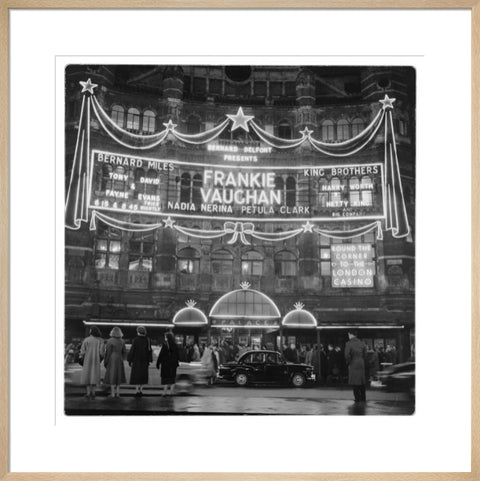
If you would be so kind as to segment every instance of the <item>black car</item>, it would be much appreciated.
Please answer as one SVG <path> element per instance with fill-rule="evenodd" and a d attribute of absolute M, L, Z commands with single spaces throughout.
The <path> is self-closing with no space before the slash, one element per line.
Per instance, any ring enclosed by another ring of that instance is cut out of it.
<path fill-rule="evenodd" d="M 313 367 L 305 364 L 290 363 L 285 360 L 281 353 L 275 351 L 265 350 L 256 350 L 246 352 L 239 357 L 238 361 L 230 362 L 220 365 L 218 378 L 229 381 L 233 381 L 240 386 L 244 386 L 251 383 L 280 384 L 288 384 L 298 387 L 305 386 L 307 382 L 311 382 L 315 381 L 315 375 L 313 371 Z"/>
<path fill-rule="evenodd" d="M 378 387 L 382 387 L 391 392 L 398 392 L 400 391 L 408 393 L 411 397 L 415 395 L 415 362 L 409 362 L 393 365 L 377 373 L 378 379 Z"/>

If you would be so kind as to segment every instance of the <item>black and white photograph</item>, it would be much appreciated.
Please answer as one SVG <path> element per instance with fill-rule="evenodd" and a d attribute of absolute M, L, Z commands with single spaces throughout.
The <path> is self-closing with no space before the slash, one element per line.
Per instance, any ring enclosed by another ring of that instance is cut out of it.
<path fill-rule="evenodd" d="M 408 416 L 415 413 L 415 290 L 416 70 L 410 66 L 190 64 L 78 64 L 65 67 L 65 246 L 64 338 L 57 341 L 64 343 L 64 411 L 67 416 L 226 415 L 368 415 Z"/>

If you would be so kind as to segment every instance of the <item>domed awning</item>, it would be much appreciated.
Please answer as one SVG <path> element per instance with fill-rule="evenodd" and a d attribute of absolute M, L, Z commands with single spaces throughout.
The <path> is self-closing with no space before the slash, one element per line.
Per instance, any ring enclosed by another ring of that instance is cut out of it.
<path fill-rule="evenodd" d="M 215 303 L 210 312 L 209 316 L 213 318 L 230 319 L 279 319 L 281 315 L 279 310 L 273 301 L 266 295 L 258 291 L 249 288 L 249 283 L 242 283 L 242 289 L 235 290 L 224 295 Z"/>
<path fill-rule="evenodd" d="M 208 320 L 206 316 L 202 311 L 195 307 L 195 301 L 187 301 L 187 307 L 180 309 L 175 315 L 172 322 L 176 326 L 202 326 L 208 324 Z"/>
<path fill-rule="evenodd" d="M 301 328 L 317 328 L 317 321 L 312 313 L 303 309 L 303 304 L 299 303 L 295 303 L 295 309 L 291 311 L 286 314 L 282 321 L 282 327 Z"/>

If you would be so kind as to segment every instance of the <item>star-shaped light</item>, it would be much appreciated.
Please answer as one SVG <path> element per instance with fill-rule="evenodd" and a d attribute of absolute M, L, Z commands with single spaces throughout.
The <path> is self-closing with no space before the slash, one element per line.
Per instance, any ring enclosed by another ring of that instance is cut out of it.
<path fill-rule="evenodd" d="M 81 84 L 82 88 L 82 89 L 81 93 L 88 92 L 91 94 L 94 94 L 93 89 L 97 87 L 99 85 L 97 84 L 92 83 L 91 79 L 90 78 L 86 81 L 80 81 L 79 83 Z"/>
<path fill-rule="evenodd" d="M 388 95 L 385 95 L 384 99 L 378 101 L 383 105 L 383 110 L 392 109 L 393 109 L 393 103 L 397 100 L 394 98 L 389 98 Z"/>
<path fill-rule="evenodd" d="M 311 130 L 306 126 L 303 131 L 299 131 L 302 136 L 308 138 L 313 132 L 313 130 Z"/>
<path fill-rule="evenodd" d="M 307 221 L 307 223 L 303 225 L 302 226 L 304 230 L 304 232 L 312 232 L 314 225 Z"/>
<path fill-rule="evenodd" d="M 231 129 L 232 132 L 238 128 L 242 128 L 247 132 L 249 132 L 249 128 L 247 124 L 250 120 L 254 118 L 254 116 L 246 115 L 244 113 L 242 107 L 239 107 L 238 111 L 236 115 L 227 114 L 228 118 L 233 121 L 233 125 Z"/>
<path fill-rule="evenodd" d="M 165 227 L 169 228 L 173 228 L 173 223 L 174 225 L 175 221 L 171 219 L 170 215 L 164 222 L 165 223 Z"/>
<path fill-rule="evenodd" d="M 167 122 L 169 123 L 163 123 L 167 130 L 172 131 L 177 127 L 177 124 L 174 124 L 171 119 Z"/>

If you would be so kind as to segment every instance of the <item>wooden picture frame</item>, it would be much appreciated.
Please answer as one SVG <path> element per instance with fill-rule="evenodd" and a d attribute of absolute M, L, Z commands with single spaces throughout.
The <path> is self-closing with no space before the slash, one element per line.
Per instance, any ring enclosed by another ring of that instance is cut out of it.
<path fill-rule="evenodd" d="M 278 479 L 296 481 L 306 480 L 317 481 L 327 480 L 336 481 L 403 481 L 476 481 L 480 479 L 480 340 L 479 311 L 480 223 L 480 189 L 475 185 L 480 177 L 480 79 L 480 4 L 475 0 L 426 0 L 422 2 L 409 0 L 363 0 L 355 3 L 350 0 L 284 0 L 280 1 L 262 0 L 228 0 L 224 2 L 216 0 L 195 1 L 159 0 L 118 1 L 106 0 L 47 0 L 40 2 L 33 0 L 5 0 L 0 7 L 0 237 L 0 435 L 0 478 L 6 480 L 119 480 L 151 480 L 158 479 L 176 481 L 193 479 L 215 481 L 245 480 L 266 481 Z M 195 9 L 202 8 L 241 9 L 273 8 L 292 9 L 305 8 L 326 9 L 330 8 L 341 9 L 359 8 L 378 9 L 470 9 L 471 15 L 472 35 L 471 39 L 472 69 L 471 87 L 472 105 L 471 183 L 472 189 L 472 289 L 471 293 L 472 311 L 471 338 L 472 342 L 471 439 L 471 472 L 453 473 L 73 473 L 62 472 L 42 473 L 26 473 L 10 472 L 9 389 L 9 256 L 9 102 L 9 21 L 10 9 L 112 9 L 128 8 L 143 9 Z"/>

